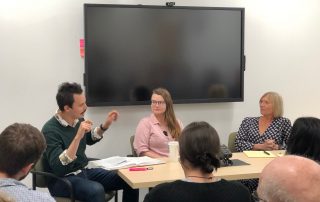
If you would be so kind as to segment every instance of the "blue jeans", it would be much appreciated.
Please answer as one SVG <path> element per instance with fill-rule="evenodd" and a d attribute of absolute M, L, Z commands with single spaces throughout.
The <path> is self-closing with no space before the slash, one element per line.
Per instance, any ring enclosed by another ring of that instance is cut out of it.
<path fill-rule="evenodd" d="M 78 200 L 90 202 L 105 202 L 105 191 L 118 190 L 123 189 L 123 202 L 138 202 L 139 198 L 139 189 L 133 189 L 113 171 L 108 171 L 104 169 L 98 168 L 92 169 L 83 169 L 82 172 L 77 175 L 71 175 L 66 177 L 72 184 L 75 197 Z M 70 194 L 66 186 L 62 181 L 58 180 L 58 181 L 54 180 L 48 184 L 48 188 L 52 196 L 56 196 L 69 197 Z"/>

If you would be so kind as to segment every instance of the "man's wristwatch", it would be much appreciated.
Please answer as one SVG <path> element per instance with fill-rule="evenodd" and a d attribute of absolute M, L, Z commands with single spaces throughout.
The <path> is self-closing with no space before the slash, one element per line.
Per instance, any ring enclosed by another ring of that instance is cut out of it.
<path fill-rule="evenodd" d="M 100 124 L 100 128 L 102 131 L 106 131 L 108 128 L 109 127 L 105 128 L 104 128 L 102 124 Z"/>

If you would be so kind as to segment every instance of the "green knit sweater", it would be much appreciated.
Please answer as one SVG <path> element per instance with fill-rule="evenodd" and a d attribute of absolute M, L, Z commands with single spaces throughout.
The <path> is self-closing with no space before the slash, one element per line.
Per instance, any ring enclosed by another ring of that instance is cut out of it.
<path fill-rule="evenodd" d="M 46 140 L 47 146 L 46 150 L 44 154 L 44 157 L 48 164 L 48 168 L 46 168 L 47 171 L 52 172 L 59 176 L 64 176 L 69 173 L 76 171 L 83 168 L 88 164 L 88 160 L 85 154 L 86 144 L 91 145 L 101 140 L 92 141 L 91 132 L 86 133 L 80 142 L 77 152 L 77 157 L 74 161 L 67 165 L 62 165 L 61 160 L 60 162 L 59 156 L 62 152 L 68 148 L 75 136 L 81 123 L 85 119 L 80 119 L 80 120 L 75 127 L 61 125 L 55 117 L 53 117 L 48 121 L 46 122 L 42 129 L 42 133 L 44 134 Z"/>

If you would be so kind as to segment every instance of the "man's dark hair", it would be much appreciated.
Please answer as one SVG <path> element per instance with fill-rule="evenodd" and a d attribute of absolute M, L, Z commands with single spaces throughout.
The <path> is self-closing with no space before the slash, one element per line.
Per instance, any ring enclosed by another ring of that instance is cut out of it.
<path fill-rule="evenodd" d="M 296 120 L 293 125 L 290 136 L 288 140 L 287 147 L 287 152 L 288 154 L 304 156 L 304 157 L 312 159 L 319 162 L 320 160 L 320 119 L 313 117 L 303 117 L 296 119 Z"/>
<path fill-rule="evenodd" d="M 24 167 L 32 163 L 36 163 L 41 156 L 44 151 L 46 147 L 46 143 L 43 134 L 36 128 L 29 124 L 14 123 L 6 128 L 0 135 L 0 171 L 6 173 L 10 178 L 16 174 Z"/>
<path fill-rule="evenodd" d="M 193 122 L 188 125 L 184 128 L 180 137 L 179 138 L 179 147 L 180 159 L 183 164 L 186 161 L 190 163 L 194 168 L 199 168 L 205 173 L 210 173 L 220 167 L 220 163 L 218 155 L 220 151 L 220 142 L 219 137 L 215 129 L 211 125 L 206 122 Z"/>
<path fill-rule="evenodd" d="M 80 84 L 74 83 L 65 82 L 60 85 L 56 96 L 57 103 L 61 111 L 64 111 L 64 106 L 68 105 L 71 109 L 74 101 L 74 99 L 73 95 L 76 94 L 81 94 L 83 91 Z"/>

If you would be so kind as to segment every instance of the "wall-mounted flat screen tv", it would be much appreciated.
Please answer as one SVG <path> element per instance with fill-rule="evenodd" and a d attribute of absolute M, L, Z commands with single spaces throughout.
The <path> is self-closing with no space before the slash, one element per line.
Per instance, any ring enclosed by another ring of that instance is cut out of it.
<path fill-rule="evenodd" d="M 169 90 L 175 103 L 193 103 L 232 102 L 243 101 L 244 75 L 245 62 L 244 49 L 244 20 L 245 12 L 244 8 L 199 7 L 124 5 L 84 4 L 85 52 L 85 67 L 84 82 L 88 106 L 130 105 L 149 104 L 152 90 L 158 87 L 163 87 Z"/>

